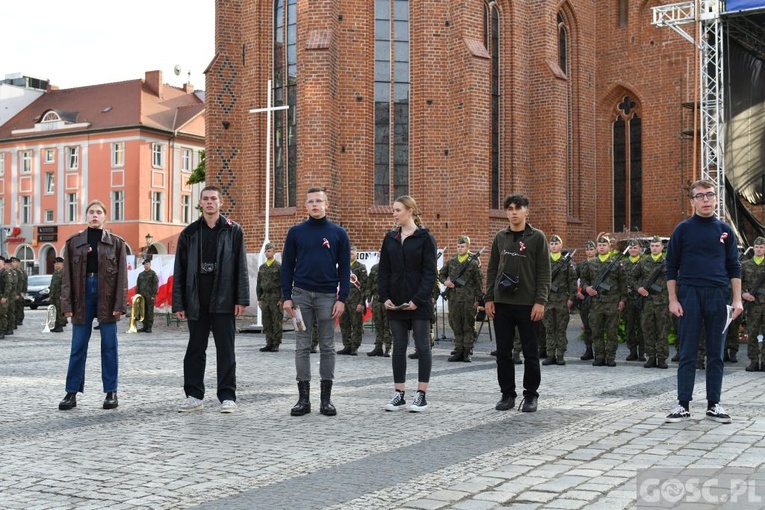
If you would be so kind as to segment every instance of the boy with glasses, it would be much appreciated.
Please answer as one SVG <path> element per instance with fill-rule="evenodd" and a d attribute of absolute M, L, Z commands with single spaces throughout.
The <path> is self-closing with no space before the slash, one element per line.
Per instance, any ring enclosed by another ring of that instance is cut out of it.
<path fill-rule="evenodd" d="M 723 423 L 731 423 L 731 418 L 719 404 L 721 393 L 723 369 L 724 328 L 728 317 L 727 304 L 731 302 L 733 319 L 743 312 L 741 289 L 741 268 L 735 235 L 731 227 L 715 216 L 716 198 L 713 182 L 702 180 L 691 184 L 689 193 L 696 213 L 678 225 L 672 234 L 668 246 L 666 262 L 670 312 L 678 318 L 678 338 L 680 342 L 680 363 L 678 369 L 678 406 L 666 417 L 666 422 L 679 422 L 690 418 L 689 403 L 692 398 L 695 379 L 696 356 L 703 323 L 704 327 L 707 358 L 706 377 L 706 388 L 708 404 L 706 414 L 707 418 Z"/>

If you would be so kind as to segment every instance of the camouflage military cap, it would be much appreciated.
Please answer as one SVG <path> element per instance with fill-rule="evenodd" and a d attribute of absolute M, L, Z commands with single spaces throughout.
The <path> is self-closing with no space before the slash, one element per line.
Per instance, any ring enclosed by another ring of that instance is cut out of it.
<path fill-rule="evenodd" d="M 653 236 L 651 240 L 651 243 L 658 243 L 662 242 L 661 238 L 658 236 Z"/>
<path fill-rule="evenodd" d="M 638 240 L 634 239 L 631 239 L 628 244 L 631 247 L 639 246 L 639 244 Z"/>
<path fill-rule="evenodd" d="M 469 237 L 465 235 L 461 236 L 460 236 L 457 241 L 457 244 L 470 244 L 470 242 L 471 242 Z"/>
<path fill-rule="evenodd" d="M 13 256 L 11 257 L 9 257 L 11 258 L 7 260 L 10 260 L 12 262 L 19 262 L 19 259 L 17 257 Z"/>
<path fill-rule="evenodd" d="M 765 245 L 765 237 L 759 236 L 754 240 L 754 245 Z"/>
<path fill-rule="evenodd" d="M 64 258 L 62 257 L 55 257 L 54 261 L 59 263 L 63 263 L 64 262 Z"/>
<path fill-rule="evenodd" d="M 597 240 L 598 243 L 605 243 L 610 244 L 610 240 L 608 236 L 602 235 Z"/>
<path fill-rule="evenodd" d="M 548 240 L 552 243 L 554 242 L 557 243 L 562 243 L 562 240 L 560 236 L 556 234 L 553 234 L 550 238 L 550 240 Z"/>
<path fill-rule="evenodd" d="M 265 246 L 265 250 L 275 250 L 276 248 L 276 246 L 272 243 L 267 243 Z"/>
<path fill-rule="evenodd" d="M 585 247 L 587 249 L 593 249 L 596 247 L 595 242 L 590 240 L 586 242 Z"/>

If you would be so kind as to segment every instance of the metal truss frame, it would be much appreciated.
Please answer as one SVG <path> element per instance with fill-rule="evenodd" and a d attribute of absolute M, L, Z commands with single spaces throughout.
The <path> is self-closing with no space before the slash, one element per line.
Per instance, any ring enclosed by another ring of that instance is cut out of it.
<path fill-rule="evenodd" d="M 719 198 L 716 212 L 719 218 L 726 218 L 724 91 L 724 63 L 723 40 L 724 22 L 720 15 L 724 3 L 719 0 L 699 0 L 654 7 L 652 24 L 671 28 L 685 39 L 693 44 L 701 53 L 700 76 L 700 105 L 701 177 L 713 182 Z M 682 25 L 699 22 L 699 34 L 697 38 L 688 33 Z"/>

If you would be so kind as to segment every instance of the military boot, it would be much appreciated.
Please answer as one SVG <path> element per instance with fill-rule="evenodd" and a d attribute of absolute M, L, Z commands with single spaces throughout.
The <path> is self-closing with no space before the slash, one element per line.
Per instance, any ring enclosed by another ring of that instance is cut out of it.
<path fill-rule="evenodd" d="M 736 363 L 738 362 L 737 355 L 737 351 L 731 349 L 730 351 L 729 349 L 729 361 L 732 363 Z"/>
<path fill-rule="evenodd" d="M 589 360 L 593 360 L 594 358 L 593 350 L 591 345 L 587 345 L 585 353 L 581 356 L 580 355 L 580 360 L 585 360 L 583 361 Z"/>
<path fill-rule="evenodd" d="M 643 366 L 645 367 L 643 368 L 653 368 L 657 366 L 656 358 L 651 356 L 647 360 Z"/>
<path fill-rule="evenodd" d="M 514 364 L 519 365 L 523 363 L 522 358 L 521 360 L 520 353 L 518 352 L 514 352 L 513 355 L 513 360 Z"/>
<path fill-rule="evenodd" d="M 391 346 L 387 345 L 386 344 L 383 356 L 386 357 L 390 357 L 391 355 Z"/>
<path fill-rule="evenodd" d="M 454 354 L 447 359 L 448 362 L 459 362 L 463 361 L 463 353 L 464 352 L 460 351 Z"/>
<path fill-rule="evenodd" d="M 750 372 L 755 372 L 760 370 L 760 364 L 758 360 L 754 360 L 750 362 L 750 363 L 745 369 L 745 371 Z"/>
<path fill-rule="evenodd" d="M 636 361 L 638 360 L 637 347 L 630 347 L 630 354 L 626 357 L 626 361 Z"/>
<path fill-rule="evenodd" d="M 376 356 L 383 356 L 383 351 L 381 346 L 380 345 L 376 345 L 373 350 L 367 353 L 367 356 L 373 357 Z"/>
<path fill-rule="evenodd" d="M 342 349 L 335 352 L 339 355 L 350 355 L 352 351 L 353 350 L 351 346 L 346 346 Z"/>
<path fill-rule="evenodd" d="M 606 364 L 605 358 L 603 356 L 599 356 L 595 358 L 592 364 L 592 366 L 605 366 Z"/>
<path fill-rule="evenodd" d="M 333 384 L 333 380 L 321 380 L 320 385 L 321 392 L 320 395 L 320 414 L 327 416 L 335 416 L 337 413 L 336 409 L 331 400 L 331 392 Z"/>
<path fill-rule="evenodd" d="M 664 369 L 668 369 L 668 366 L 665 358 L 657 358 L 656 365 L 657 368 Z"/>
<path fill-rule="evenodd" d="M 552 365 L 556 365 L 557 363 L 556 357 L 554 356 L 550 357 L 547 357 L 543 362 L 542 360 L 542 365 L 547 366 Z"/>
<path fill-rule="evenodd" d="M 297 383 L 299 392 L 299 401 L 292 407 L 290 415 L 294 416 L 302 416 L 311 412 L 310 397 L 310 381 L 300 381 Z"/>

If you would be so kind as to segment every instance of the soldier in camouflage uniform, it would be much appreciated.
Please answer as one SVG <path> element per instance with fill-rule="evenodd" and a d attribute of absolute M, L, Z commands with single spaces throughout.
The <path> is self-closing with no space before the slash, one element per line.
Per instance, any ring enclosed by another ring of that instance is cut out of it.
<path fill-rule="evenodd" d="M 451 362 L 463 361 L 471 362 L 471 352 L 475 338 L 475 317 L 478 304 L 483 294 L 482 287 L 482 274 L 477 260 L 469 260 L 470 255 L 469 250 L 470 240 L 468 236 L 461 236 L 457 241 L 457 254 L 444 264 L 439 272 L 439 280 L 447 287 L 446 298 L 449 304 L 449 323 L 455 337 L 455 353 L 447 360 Z"/>
<path fill-rule="evenodd" d="M 365 298 L 370 304 L 375 332 L 375 345 L 373 350 L 367 353 L 368 356 L 379 356 L 390 357 L 392 339 L 389 325 L 384 305 L 379 299 L 378 286 L 378 264 L 373 265 L 368 275 L 365 293 Z"/>
<path fill-rule="evenodd" d="M 642 308 L 641 315 L 641 327 L 643 334 L 645 354 L 648 356 L 644 368 L 668 368 L 666 361 L 669 355 L 669 329 L 671 317 L 669 310 L 669 300 L 666 282 L 666 270 L 665 257 L 662 252 L 664 247 L 660 237 L 654 237 L 650 243 L 650 255 L 641 259 L 632 273 L 633 284 L 637 294 L 641 297 L 637 307 Z"/>
<path fill-rule="evenodd" d="M 640 300 L 633 274 L 642 258 L 641 254 L 642 248 L 636 239 L 629 242 L 629 256 L 621 261 L 627 284 L 627 299 L 623 315 L 625 322 L 626 342 L 631 353 L 626 357 L 626 361 L 645 361 L 644 348 L 644 342 L 642 330 L 640 323 L 641 315 L 639 300 Z"/>
<path fill-rule="evenodd" d="M 12 261 L 10 257 L 5 260 L 5 295 L 7 299 L 6 306 L 6 324 L 5 335 L 13 335 L 14 330 L 17 326 L 16 309 L 16 304 L 19 296 L 18 287 L 18 274 L 12 267 Z"/>
<path fill-rule="evenodd" d="M 573 304 L 577 290 L 577 277 L 576 270 L 571 260 L 562 254 L 562 240 L 560 236 L 553 234 L 549 241 L 551 262 L 551 273 L 552 277 L 550 290 L 543 320 L 546 333 L 546 358 L 541 364 L 546 365 L 565 365 L 564 355 L 567 349 L 567 338 L 566 333 L 569 320 L 569 311 Z"/>
<path fill-rule="evenodd" d="M 745 370 L 751 372 L 763 370 L 762 362 L 765 361 L 765 342 L 758 342 L 758 335 L 765 335 L 765 237 L 757 237 L 754 242 L 754 257 L 742 262 L 742 296 L 745 306 L 748 340 L 748 347 L 747 352 L 750 363 Z M 733 329 L 733 323 L 728 327 Z"/>
<path fill-rule="evenodd" d="M 266 346 L 259 348 L 260 352 L 278 352 L 282 339 L 283 332 L 282 324 L 283 320 L 282 303 L 282 292 L 280 280 L 280 263 L 274 257 L 276 250 L 276 246 L 268 242 L 265 246 L 266 261 L 259 267 L 257 275 L 256 291 L 258 303 L 262 313 L 263 332 L 266 338 Z"/>
<path fill-rule="evenodd" d="M 56 309 L 56 318 L 55 327 L 50 331 L 57 333 L 63 332 L 63 327 L 67 324 L 67 320 L 62 311 L 61 304 L 61 296 L 63 273 L 63 265 L 64 259 L 61 257 L 56 257 L 54 264 L 54 273 L 52 274 L 50 286 L 50 302 Z"/>
<path fill-rule="evenodd" d="M 5 333 L 8 327 L 7 320 L 7 313 L 9 298 L 6 292 L 6 280 L 5 257 L 0 256 L 0 339 L 5 339 Z"/>
<path fill-rule="evenodd" d="M 591 305 L 591 300 L 587 299 L 584 294 L 584 290 L 581 284 L 577 295 L 579 312 L 583 327 L 582 337 L 586 347 L 585 353 L 580 356 L 580 360 L 593 360 L 594 356 L 592 348 L 592 331 L 589 319 L 589 313 Z M 585 266 L 587 261 L 594 259 L 596 255 L 596 246 L 594 241 L 587 241 L 585 246 L 586 260 L 576 266 L 577 275 L 581 280 L 581 271 Z"/>
<path fill-rule="evenodd" d="M 144 318 L 142 328 L 137 331 L 140 333 L 152 333 L 156 295 L 158 291 L 158 276 L 151 268 L 151 260 L 147 258 L 143 261 L 144 271 L 137 276 L 136 292 L 144 298 Z"/>
<path fill-rule="evenodd" d="M 597 242 L 598 256 L 584 263 L 581 275 L 582 284 L 592 303 L 589 317 L 593 334 L 593 347 L 595 358 L 592 366 L 616 366 L 615 356 L 618 345 L 618 335 L 619 313 L 624 309 L 626 298 L 626 281 L 620 264 L 613 265 L 598 289 L 592 287 L 600 279 L 606 268 L 611 264 L 613 256 L 610 252 L 610 239 L 606 236 L 600 236 Z"/>
<path fill-rule="evenodd" d="M 350 249 L 351 265 L 350 263 L 351 277 L 350 293 L 345 303 L 345 309 L 340 318 L 340 324 L 344 348 L 336 352 L 340 355 L 356 355 L 362 341 L 363 331 L 363 318 L 366 310 L 365 301 L 365 290 L 367 283 L 367 275 L 366 266 L 357 260 L 357 249 L 352 245 Z"/>
<path fill-rule="evenodd" d="M 21 326 L 25 317 L 24 309 L 25 301 L 25 296 L 28 289 L 28 276 L 25 270 L 21 266 L 20 260 L 16 257 L 12 257 L 12 266 L 17 274 L 17 287 L 18 297 L 16 301 L 16 326 Z"/>

